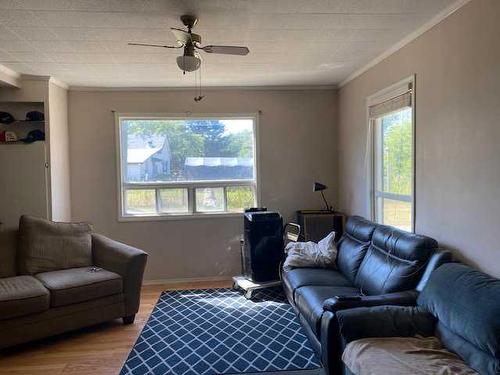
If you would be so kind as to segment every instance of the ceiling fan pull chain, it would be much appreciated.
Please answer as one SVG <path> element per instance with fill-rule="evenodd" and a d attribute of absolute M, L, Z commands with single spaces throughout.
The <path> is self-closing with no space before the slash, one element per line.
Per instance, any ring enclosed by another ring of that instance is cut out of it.
<path fill-rule="evenodd" d="M 201 101 L 204 97 L 204 95 L 202 95 L 201 86 L 202 85 L 201 80 L 201 64 L 198 72 L 199 73 L 195 72 L 195 83 L 196 81 L 196 74 L 199 74 L 198 78 L 199 82 L 198 87 L 198 96 L 194 98 L 195 102 L 197 102 Z M 195 88 L 196 90 L 196 86 L 195 84 Z"/>

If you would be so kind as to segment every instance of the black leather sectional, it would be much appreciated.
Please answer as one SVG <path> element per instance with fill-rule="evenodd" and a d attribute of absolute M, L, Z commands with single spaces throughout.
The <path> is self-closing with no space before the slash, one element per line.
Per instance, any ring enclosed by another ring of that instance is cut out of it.
<path fill-rule="evenodd" d="M 379 225 L 357 216 L 348 217 L 344 234 L 337 244 L 338 251 L 337 260 L 337 269 L 297 268 L 283 273 L 284 289 L 288 299 L 294 308 L 315 350 L 321 358 L 325 368 L 329 374 L 342 374 L 341 355 L 337 322 L 335 311 L 362 306 L 391 305 L 414 305 L 418 292 L 422 289 L 433 270 L 443 263 L 451 261 L 451 253 L 438 250 L 438 243 L 432 238 L 403 231 L 387 226 Z"/>

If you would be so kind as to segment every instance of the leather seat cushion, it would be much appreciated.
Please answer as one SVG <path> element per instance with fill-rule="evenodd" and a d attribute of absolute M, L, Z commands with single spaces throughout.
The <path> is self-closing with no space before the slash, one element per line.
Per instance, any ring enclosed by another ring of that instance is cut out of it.
<path fill-rule="evenodd" d="M 350 342 L 343 352 L 342 359 L 351 372 L 357 374 L 403 375 L 426 374 L 444 374 L 477 375 L 460 357 L 446 349 L 437 337 L 387 337 L 365 338 Z"/>
<path fill-rule="evenodd" d="M 52 307 L 64 306 L 116 294 L 122 293 L 123 288 L 121 275 L 102 269 L 97 272 L 92 272 L 90 267 L 76 268 L 41 273 L 35 275 L 50 292 L 50 302 Z"/>
<path fill-rule="evenodd" d="M 16 277 L 0 278 L 0 319 L 2 320 L 27 315 L 44 311 L 49 309 L 49 292 L 38 280 L 31 276 L 14 276 Z"/>
<path fill-rule="evenodd" d="M 283 273 L 283 280 L 289 290 L 293 291 L 303 286 L 346 286 L 350 287 L 353 286 L 350 281 L 348 281 L 342 273 L 337 270 L 330 269 L 310 268 L 297 268 Z"/>
<path fill-rule="evenodd" d="M 358 289 L 354 287 L 344 286 L 305 286 L 298 288 L 295 292 L 295 300 L 296 306 L 299 312 L 307 322 L 314 333 L 319 339 L 321 320 L 323 313 L 323 304 L 326 299 L 339 295 L 346 295 L 351 296 L 360 294 Z"/>

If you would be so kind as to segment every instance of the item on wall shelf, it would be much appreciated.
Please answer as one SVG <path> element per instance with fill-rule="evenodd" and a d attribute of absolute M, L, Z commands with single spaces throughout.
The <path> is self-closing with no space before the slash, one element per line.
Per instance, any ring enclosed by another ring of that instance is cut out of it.
<path fill-rule="evenodd" d="M 36 141 L 41 141 L 45 140 L 45 133 L 42 131 L 38 129 L 36 129 L 31 131 L 30 131 L 25 138 L 21 139 L 22 142 L 27 143 L 32 143 Z"/>
<path fill-rule="evenodd" d="M 44 121 L 44 113 L 43 113 L 39 111 L 31 111 L 26 113 L 26 121 Z"/>
<path fill-rule="evenodd" d="M 314 182 L 313 187 L 313 191 L 315 192 L 320 191 L 324 202 L 325 203 L 326 211 L 332 211 L 333 213 L 333 207 L 329 205 L 324 195 L 323 191 L 327 189 L 328 188 L 327 186 L 323 184 L 318 182 Z"/>
<path fill-rule="evenodd" d="M 0 123 L 5 124 L 9 124 L 15 121 L 14 117 L 9 113 L 7 112 L 0 112 Z"/>
<path fill-rule="evenodd" d="M 16 142 L 18 139 L 16 133 L 15 133 L 11 131 L 6 131 L 5 134 L 5 142 Z"/>

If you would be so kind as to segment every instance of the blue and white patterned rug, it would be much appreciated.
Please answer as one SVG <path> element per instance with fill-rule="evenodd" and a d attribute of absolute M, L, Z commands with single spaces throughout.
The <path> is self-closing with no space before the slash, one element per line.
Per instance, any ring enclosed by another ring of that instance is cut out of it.
<path fill-rule="evenodd" d="M 316 370 L 320 369 L 320 364 L 291 307 L 286 301 L 281 289 L 263 290 L 255 293 L 252 300 L 245 299 L 240 292 L 230 289 L 204 289 L 163 292 L 141 334 L 122 368 L 121 375 L 165 374 L 182 375 L 261 373 L 281 371 Z"/>

